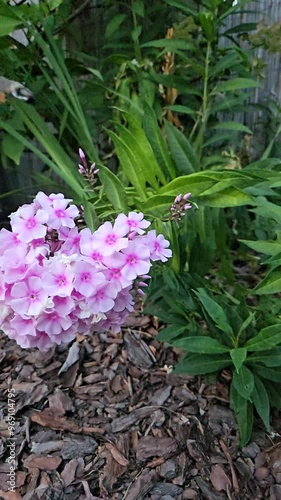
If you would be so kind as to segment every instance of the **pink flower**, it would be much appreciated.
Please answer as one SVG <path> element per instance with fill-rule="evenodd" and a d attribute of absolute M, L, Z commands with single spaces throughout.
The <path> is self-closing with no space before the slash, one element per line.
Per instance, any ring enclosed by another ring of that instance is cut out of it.
<path fill-rule="evenodd" d="M 34 317 L 29 318 L 31 317 L 25 316 L 15 315 L 11 321 L 10 322 L 11 326 L 16 330 L 18 336 L 28 336 L 26 335 L 36 336 L 36 321 Z"/>
<path fill-rule="evenodd" d="M 96 314 L 100 313 L 104 313 L 108 311 L 113 308 L 114 304 L 114 300 L 117 294 L 116 288 L 110 284 L 104 284 L 106 285 L 99 286 L 93 294 L 89 297 L 88 301 L 91 312 Z"/>
<path fill-rule="evenodd" d="M 0 230 L 0 255 L 2 255 L 5 251 L 15 247 L 22 244 L 22 243 L 19 239 L 17 234 L 14 233 L 4 228 Z"/>
<path fill-rule="evenodd" d="M 60 262 L 53 258 L 48 264 L 47 271 L 43 277 L 44 287 L 49 295 L 70 296 L 73 289 L 73 284 L 74 276 L 73 272 L 70 267 Z"/>
<path fill-rule="evenodd" d="M 172 250 L 168 249 L 169 245 L 169 241 L 165 239 L 163 235 L 161 234 L 157 236 L 155 230 L 152 230 L 147 233 L 146 242 L 147 246 L 150 251 L 150 257 L 153 262 L 159 260 L 165 263 L 172 255 Z"/>
<path fill-rule="evenodd" d="M 72 325 L 72 320 L 68 316 L 66 317 L 60 316 L 57 311 L 51 311 L 49 312 L 45 312 L 41 314 L 37 324 L 37 329 L 46 333 L 50 336 L 58 335 L 64 330 L 69 329 Z"/>
<path fill-rule="evenodd" d="M 47 294 L 43 286 L 41 279 L 37 277 L 33 276 L 24 281 L 20 282 L 13 285 L 11 292 L 12 299 L 10 303 L 15 312 L 21 315 L 37 316 L 44 309 L 47 299 Z"/>
<path fill-rule="evenodd" d="M 80 249 L 80 247 L 81 233 L 78 232 L 78 228 L 76 226 L 71 229 L 66 228 L 62 228 L 62 230 L 59 230 L 59 237 L 60 239 L 64 239 L 64 243 L 61 247 L 61 251 L 64 253 L 68 254 L 75 253 L 79 253 Z M 68 231 L 68 232 L 66 236 L 66 231 Z M 63 234 L 64 238 L 61 238 Z"/>
<path fill-rule="evenodd" d="M 116 219 L 114 226 L 114 229 L 119 229 L 126 228 L 126 234 L 130 232 L 134 232 L 141 235 L 146 231 L 142 230 L 145 229 L 151 224 L 143 218 L 144 216 L 142 213 L 130 212 L 128 216 L 124 214 L 119 214 Z"/>
<path fill-rule="evenodd" d="M 93 236 L 92 245 L 93 249 L 99 250 L 104 256 L 108 256 L 113 254 L 113 253 L 125 248 L 128 244 L 128 239 L 123 237 L 126 233 L 126 228 L 122 226 L 118 228 L 112 227 L 112 224 L 110 222 L 106 222 L 100 226 Z"/>
<path fill-rule="evenodd" d="M 17 233 L 17 238 L 23 242 L 27 243 L 32 241 L 34 239 L 38 239 L 42 238 L 46 235 L 47 229 L 44 224 L 48 221 L 48 214 L 43 210 L 37 210 L 33 204 L 28 206 L 23 206 L 10 216 L 11 220 L 11 225 L 13 232 Z"/>
<path fill-rule="evenodd" d="M 122 275 L 128 280 L 134 280 L 139 275 L 147 274 L 149 272 L 151 265 L 149 260 L 150 256 L 150 252 L 148 248 L 144 245 L 140 243 L 136 240 L 129 241 L 128 247 L 122 250 L 122 254 L 124 254 L 124 265 L 122 269 Z"/>
<path fill-rule="evenodd" d="M 74 265 L 73 271 L 75 276 L 74 285 L 75 289 L 83 295 L 89 297 L 95 290 L 97 286 L 106 282 L 104 274 L 100 272 L 97 272 L 97 270 L 92 264 L 92 267 L 89 263 L 81 261 L 77 261 Z"/>
<path fill-rule="evenodd" d="M 59 229 L 61 226 L 71 228 L 75 227 L 74 219 L 79 215 L 79 211 L 76 206 L 72 205 L 67 208 L 69 200 L 65 199 L 54 199 L 52 203 L 49 207 L 46 207 L 49 217 L 48 222 L 48 226 L 54 229 Z"/>

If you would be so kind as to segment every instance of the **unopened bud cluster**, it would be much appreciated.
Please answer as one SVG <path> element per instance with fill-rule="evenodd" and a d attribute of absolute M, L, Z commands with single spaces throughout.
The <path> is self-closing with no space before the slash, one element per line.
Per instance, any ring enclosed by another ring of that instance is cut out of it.
<path fill-rule="evenodd" d="M 177 195 L 170 209 L 170 220 L 175 220 L 173 221 L 179 222 L 185 214 L 188 209 L 192 208 L 192 205 L 189 203 L 187 201 L 191 195 L 191 193 L 188 193 L 184 195 L 181 194 Z"/>
<path fill-rule="evenodd" d="M 95 184 L 97 178 L 95 176 L 99 171 L 100 170 L 95 168 L 95 163 L 94 163 L 89 166 L 88 166 L 86 158 L 84 151 L 80 148 L 79 149 L 79 155 L 81 160 L 81 164 L 79 164 L 78 168 L 78 172 L 86 179 L 88 183 L 92 186 Z"/>

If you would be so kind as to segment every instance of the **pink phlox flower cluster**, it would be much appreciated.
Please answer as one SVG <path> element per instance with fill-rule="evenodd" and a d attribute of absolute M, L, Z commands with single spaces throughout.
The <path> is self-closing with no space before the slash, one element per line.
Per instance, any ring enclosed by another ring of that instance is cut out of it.
<path fill-rule="evenodd" d="M 110 329 L 116 334 L 134 307 L 134 292 L 137 288 L 146 286 L 143 280 L 148 279 L 152 262 L 157 260 L 164 262 L 173 255 L 163 235 L 157 235 L 155 230 L 146 231 L 150 224 L 144 218 L 142 213 L 131 212 L 127 215 L 119 214 L 113 223 L 106 221 L 93 234 L 87 227 L 79 231 L 77 224 L 79 209 L 60 193 L 48 195 L 39 191 L 32 203 L 24 205 L 10 215 L 11 231 L 4 229 L 0 230 L 0 328 L 23 348 L 36 348 L 45 351 L 54 345 L 72 341 L 77 333 L 86 334 Z"/>

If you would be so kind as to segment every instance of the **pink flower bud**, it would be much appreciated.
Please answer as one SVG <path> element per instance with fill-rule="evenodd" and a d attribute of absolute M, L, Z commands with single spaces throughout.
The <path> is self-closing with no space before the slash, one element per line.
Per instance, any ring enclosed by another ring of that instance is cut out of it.
<path fill-rule="evenodd" d="M 80 148 L 79 149 L 79 155 L 81 160 L 84 167 L 87 167 L 87 163 L 84 151 Z"/>
<path fill-rule="evenodd" d="M 176 204 L 180 202 L 182 198 L 182 196 L 180 193 L 179 196 L 178 194 L 174 200 L 174 204 Z"/>
<path fill-rule="evenodd" d="M 191 195 L 191 193 L 188 193 L 184 195 L 183 198 L 185 200 L 187 200 Z"/>

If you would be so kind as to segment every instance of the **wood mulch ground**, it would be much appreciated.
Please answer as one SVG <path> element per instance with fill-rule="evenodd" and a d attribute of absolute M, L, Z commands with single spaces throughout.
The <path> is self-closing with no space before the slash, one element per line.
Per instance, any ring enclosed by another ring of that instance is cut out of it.
<path fill-rule="evenodd" d="M 197 377 L 175 375 L 170 371 L 179 356 L 178 352 L 156 341 L 157 321 L 145 316 L 131 316 L 121 335 L 104 334 L 78 338 L 71 346 L 58 347 L 44 354 L 34 350 L 23 350 L 0 333 L 0 498 L 6 500 L 60 500 L 94 500 L 107 499 L 114 500 L 253 499 L 281 500 L 281 427 L 277 412 L 273 417 L 274 434 L 268 435 L 257 420 L 252 442 L 240 451 L 234 417 L 229 407 L 229 373 L 223 372 L 216 383 L 208 383 Z M 17 493 L 7 491 L 7 475 L 11 467 L 7 462 L 10 448 L 7 415 L 7 388 L 15 389 L 16 415 L 15 435 L 17 468 Z"/>

